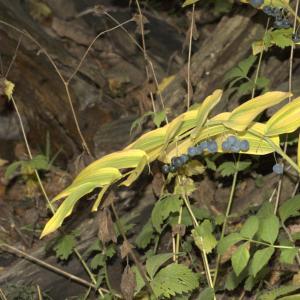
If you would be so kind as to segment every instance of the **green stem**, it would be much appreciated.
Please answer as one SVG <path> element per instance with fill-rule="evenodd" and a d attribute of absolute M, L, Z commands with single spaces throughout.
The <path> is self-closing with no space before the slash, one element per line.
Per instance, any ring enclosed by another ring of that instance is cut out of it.
<path fill-rule="evenodd" d="M 236 167 L 235 172 L 233 178 L 230 195 L 229 198 L 226 211 L 224 222 L 222 228 L 222 230 L 220 239 L 221 241 L 224 237 L 227 225 L 227 223 L 231 208 L 234 196 L 235 188 L 236 190 L 238 171 L 238 167 L 240 159 L 240 154 L 236 163 Z M 216 268 L 213 284 L 214 287 L 216 284 L 217 278 L 219 270 L 221 255 L 218 255 Z"/>

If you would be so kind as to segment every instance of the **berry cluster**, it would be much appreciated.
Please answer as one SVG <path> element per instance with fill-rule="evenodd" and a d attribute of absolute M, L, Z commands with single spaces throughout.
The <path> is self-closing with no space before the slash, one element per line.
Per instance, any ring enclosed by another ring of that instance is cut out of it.
<path fill-rule="evenodd" d="M 238 152 L 242 151 L 245 152 L 249 150 L 249 142 L 246 140 L 239 140 L 237 137 L 233 136 L 228 136 L 228 137 L 222 144 L 222 150 L 225 152 Z"/>
<path fill-rule="evenodd" d="M 183 154 L 180 156 L 171 158 L 171 164 L 166 164 L 162 166 L 162 172 L 165 174 L 171 173 L 175 173 L 179 169 L 185 165 L 190 159 L 200 155 L 205 151 L 212 154 L 217 153 L 218 149 L 217 144 L 215 140 L 209 139 L 198 144 L 194 146 L 188 148 L 187 154 Z M 246 140 L 239 140 L 234 136 L 229 136 L 222 144 L 222 148 L 224 152 L 238 152 L 242 151 L 245 152 L 249 150 L 249 142 Z"/>
<path fill-rule="evenodd" d="M 273 167 L 273 172 L 279 175 L 282 175 L 284 171 L 284 169 L 283 164 L 276 163 Z"/>
<path fill-rule="evenodd" d="M 289 21 L 285 16 L 285 10 L 282 8 L 268 6 L 264 6 L 263 8 L 263 12 L 269 16 L 276 18 L 273 24 L 274 27 L 280 29 L 287 29 L 291 27 L 291 23 Z"/>

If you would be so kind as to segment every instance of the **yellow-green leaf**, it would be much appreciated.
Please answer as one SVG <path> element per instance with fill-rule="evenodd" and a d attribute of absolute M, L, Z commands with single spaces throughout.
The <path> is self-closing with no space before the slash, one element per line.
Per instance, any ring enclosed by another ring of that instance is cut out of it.
<path fill-rule="evenodd" d="M 196 138 L 203 126 L 206 121 L 209 114 L 214 107 L 218 104 L 221 99 L 223 91 L 219 89 L 215 91 L 214 91 L 212 95 L 208 96 L 203 102 L 203 103 L 200 107 L 197 112 L 196 123 L 196 127 L 191 134 L 192 138 Z"/>
<path fill-rule="evenodd" d="M 41 237 L 41 238 L 53 232 L 58 229 L 61 225 L 64 219 L 70 215 L 77 201 L 82 197 L 90 192 L 95 188 L 94 183 L 86 183 L 78 187 L 75 192 L 71 193 L 63 202 L 55 213 L 52 217 L 47 223 L 42 232 Z"/>
<path fill-rule="evenodd" d="M 278 135 L 295 131 L 296 129 L 300 127 L 300 97 L 296 98 L 296 99 L 289 103 L 284 106 L 271 117 L 266 124 L 265 135 L 268 136 Z"/>
<path fill-rule="evenodd" d="M 119 151 L 105 156 L 97 160 L 89 165 L 79 173 L 79 175 L 75 178 L 74 183 L 79 181 L 88 176 L 94 175 L 96 171 L 103 168 L 115 168 L 119 169 L 134 168 L 138 165 L 140 161 L 147 154 L 143 151 L 138 149 L 127 149 Z"/>
<path fill-rule="evenodd" d="M 277 91 L 273 92 L 269 92 L 248 101 L 233 110 L 230 116 L 226 122 L 224 122 L 224 125 L 229 128 L 238 131 L 244 131 L 258 115 L 266 109 L 279 103 L 291 95 L 291 94 L 287 92 L 282 92 Z"/>
<path fill-rule="evenodd" d="M 174 75 L 170 76 L 163 78 L 162 82 L 158 85 L 158 91 L 157 91 L 159 94 L 163 92 L 171 83 L 176 77 L 177 76 Z"/>
<path fill-rule="evenodd" d="M 110 185 L 107 185 L 103 187 L 99 193 L 96 200 L 95 201 L 93 206 L 92 209 L 93 212 L 97 211 L 98 208 L 103 197 L 105 193 L 108 189 Z"/>
<path fill-rule="evenodd" d="M 92 172 L 87 173 L 85 176 L 77 177 L 70 186 L 56 196 L 52 201 L 56 201 L 60 199 L 68 196 L 75 191 L 84 184 L 93 184 L 95 188 L 98 187 L 102 187 L 106 185 L 108 185 L 115 181 L 120 179 L 123 176 L 117 168 L 102 168 L 97 170 L 97 169 Z"/>

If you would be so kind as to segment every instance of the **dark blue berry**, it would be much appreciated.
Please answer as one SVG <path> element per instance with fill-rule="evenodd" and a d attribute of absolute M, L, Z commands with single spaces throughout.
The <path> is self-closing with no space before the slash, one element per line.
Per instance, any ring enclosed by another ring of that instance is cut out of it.
<path fill-rule="evenodd" d="M 188 162 L 189 158 L 189 156 L 185 154 L 182 154 L 180 157 L 181 160 L 183 164 L 186 164 Z"/>
<path fill-rule="evenodd" d="M 232 146 L 238 143 L 238 139 L 234 136 L 228 136 L 227 140 L 229 145 Z"/>
<path fill-rule="evenodd" d="M 203 152 L 206 148 L 207 150 L 208 144 L 208 142 L 206 141 L 202 141 L 198 146 L 198 148 L 202 150 Z"/>
<path fill-rule="evenodd" d="M 183 163 L 180 157 L 175 157 L 171 159 L 171 165 L 175 166 L 176 168 L 180 168 L 183 164 Z"/>
<path fill-rule="evenodd" d="M 268 15 L 270 16 L 271 15 L 273 11 L 272 7 L 268 6 L 264 6 L 263 8 L 263 12 Z"/>
<path fill-rule="evenodd" d="M 254 7 L 256 7 L 256 8 L 260 6 L 264 3 L 264 0 L 250 0 L 250 4 Z"/>
<path fill-rule="evenodd" d="M 223 142 L 222 145 L 222 150 L 226 152 L 230 150 L 230 145 L 228 141 L 229 140 L 227 140 Z"/>
<path fill-rule="evenodd" d="M 284 168 L 283 169 L 283 164 L 278 164 L 278 163 L 274 165 L 273 168 L 273 172 L 279 175 L 283 174 Z"/>
<path fill-rule="evenodd" d="M 241 141 L 240 142 L 240 150 L 245 152 L 249 150 L 250 146 L 249 147 L 249 142 L 247 140 L 243 140 Z"/>
<path fill-rule="evenodd" d="M 191 157 L 197 156 L 199 153 L 199 149 L 196 148 L 198 147 L 189 147 L 188 150 L 188 156 Z"/>
<path fill-rule="evenodd" d="M 291 25 L 289 21 L 285 19 L 279 19 L 281 18 L 277 19 L 274 22 L 274 27 L 281 29 L 287 29 L 291 27 Z"/>
<path fill-rule="evenodd" d="M 238 152 L 242 149 L 240 149 L 240 144 L 238 143 L 234 143 L 236 144 L 231 145 L 230 150 L 233 152 Z"/>
<path fill-rule="evenodd" d="M 218 147 L 216 141 L 212 140 L 209 140 L 207 144 L 207 148 L 210 153 L 216 153 L 218 149 Z"/>
<path fill-rule="evenodd" d="M 169 165 L 166 164 L 162 166 L 162 171 L 164 174 L 168 174 L 170 170 L 170 169 Z"/>
<path fill-rule="evenodd" d="M 177 170 L 177 168 L 173 165 L 170 166 L 170 171 L 171 173 L 175 173 Z"/>

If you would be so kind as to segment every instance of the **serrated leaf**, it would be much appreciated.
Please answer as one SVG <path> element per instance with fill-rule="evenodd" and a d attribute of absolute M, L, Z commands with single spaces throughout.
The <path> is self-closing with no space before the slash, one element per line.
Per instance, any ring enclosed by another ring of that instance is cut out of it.
<path fill-rule="evenodd" d="M 278 135 L 295 131 L 296 129 L 300 127 L 300 96 L 289 103 L 285 105 L 279 110 L 270 118 L 266 124 L 265 132 L 265 136 L 271 136 Z"/>
<path fill-rule="evenodd" d="M 248 81 L 246 82 L 245 82 L 239 85 L 237 90 L 238 96 L 241 96 L 246 95 L 251 93 L 254 86 L 254 83 L 252 81 Z"/>
<path fill-rule="evenodd" d="M 289 218 L 292 217 L 299 216 L 300 214 L 299 209 L 300 211 L 300 195 L 296 195 L 296 196 L 286 201 L 280 206 L 278 211 L 279 213 L 280 218 L 283 223 Z"/>
<path fill-rule="evenodd" d="M 246 267 L 250 258 L 250 256 L 248 248 L 248 242 L 239 246 L 239 247 L 233 254 L 231 258 L 232 266 L 234 271 L 237 276 L 241 275 L 240 274 Z"/>
<path fill-rule="evenodd" d="M 149 257 L 146 262 L 146 269 L 148 273 L 151 278 L 152 279 L 160 267 L 167 261 L 171 258 L 173 257 L 173 253 L 162 253 L 164 254 L 160 254 Z"/>
<path fill-rule="evenodd" d="M 274 204 L 270 202 L 264 202 L 257 213 L 256 216 L 260 218 L 261 219 L 267 218 L 273 215 L 274 213 Z"/>
<path fill-rule="evenodd" d="M 258 115 L 262 112 L 268 108 L 277 104 L 281 102 L 285 99 L 291 95 L 287 92 L 281 92 L 275 91 L 273 92 L 268 92 L 263 95 L 254 98 L 244 103 L 232 111 L 228 119 L 223 124 L 227 127 L 237 131 L 241 131 L 245 130 Z"/>
<path fill-rule="evenodd" d="M 248 239 L 252 239 L 256 232 L 258 231 L 259 227 L 259 220 L 257 216 L 252 216 L 248 218 L 242 228 L 241 227 L 240 233 L 244 238 Z"/>
<path fill-rule="evenodd" d="M 246 170 L 247 169 L 251 166 L 252 162 L 249 160 L 245 160 L 243 161 L 239 161 L 236 165 L 237 171 L 241 172 L 242 171 Z"/>
<path fill-rule="evenodd" d="M 140 117 L 135 120 L 132 124 L 130 130 L 130 135 L 132 134 L 133 130 L 136 130 L 134 129 L 138 128 L 142 129 L 142 125 L 145 120 L 148 116 L 152 116 L 153 114 L 153 112 L 151 111 L 149 112 L 147 112 Z"/>
<path fill-rule="evenodd" d="M 198 248 L 206 253 L 210 253 L 215 247 L 217 243 L 215 236 L 211 233 L 213 232 L 213 228 L 211 222 L 208 220 L 204 220 L 201 224 L 194 229 L 192 231 L 192 235 L 196 244 Z"/>
<path fill-rule="evenodd" d="M 255 277 L 260 270 L 268 263 L 272 256 L 275 250 L 273 247 L 267 247 L 261 250 L 257 250 L 254 255 L 250 265 L 250 273 Z"/>
<path fill-rule="evenodd" d="M 173 263 L 164 268 L 160 270 L 154 278 L 152 282 L 150 283 L 156 297 L 164 297 L 169 298 L 178 294 L 186 293 L 191 291 L 198 287 L 199 283 L 199 279 L 197 274 L 192 272 L 189 268 L 184 265 L 180 264 Z"/>
<path fill-rule="evenodd" d="M 185 194 L 186 195 L 191 195 L 196 189 L 196 187 L 193 179 L 190 178 L 183 175 L 179 181 L 179 177 L 176 178 L 176 182 L 174 190 L 174 194 L 175 193 L 179 195 Z"/>
<path fill-rule="evenodd" d="M 274 215 L 271 215 L 267 217 L 260 220 L 260 227 L 258 233 L 259 238 L 264 241 L 269 243 L 272 244 L 276 241 L 279 231 L 280 226 L 278 218 Z"/>
<path fill-rule="evenodd" d="M 64 235 L 53 248 L 56 253 L 56 257 L 60 259 L 61 260 L 67 260 L 73 252 L 74 249 L 76 245 L 76 240 L 75 236 L 71 234 L 66 234 L 68 235 Z"/>
<path fill-rule="evenodd" d="M 135 241 L 135 243 L 139 248 L 144 249 L 148 246 L 153 238 L 154 234 L 154 229 L 151 222 L 149 220 L 143 227 L 141 231 L 138 235 Z"/>
<path fill-rule="evenodd" d="M 251 67 L 253 66 L 257 59 L 257 57 L 252 55 L 250 56 L 239 63 L 238 66 L 240 68 L 243 73 L 244 77 L 246 77 L 247 76 L 249 72 Z"/>
<path fill-rule="evenodd" d="M 271 42 L 282 49 L 286 47 L 293 46 L 292 36 L 293 32 L 293 29 L 291 28 L 287 29 L 279 29 L 271 31 L 270 30 L 270 34 Z"/>
<path fill-rule="evenodd" d="M 99 267 L 103 267 L 104 266 L 106 262 L 106 258 L 103 254 L 99 253 L 95 255 L 92 259 L 90 263 L 90 266 L 92 270 L 95 270 L 99 268 Z"/>
<path fill-rule="evenodd" d="M 220 172 L 221 176 L 225 177 L 226 176 L 231 176 L 235 174 L 236 170 L 236 164 L 233 162 L 227 161 L 218 166 L 217 171 Z"/>
<path fill-rule="evenodd" d="M 197 160 L 191 160 L 184 166 L 183 171 L 184 169 L 184 174 L 187 176 L 201 175 L 202 174 L 205 172 L 205 168 L 201 162 Z"/>
<path fill-rule="evenodd" d="M 160 233 L 161 231 L 161 226 L 166 219 L 168 218 L 171 213 L 179 212 L 182 202 L 179 197 L 178 195 L 169 195 L 157 201 L 152 211 L 151 218 L 152 224 L 156 231 Z"/>
<path fill-rule="evenodd" d="M 242 235 L 239 233 L 235 232 L 228 235 L 218 242 L 217 249 L 219 254 L 222 255 L 226 252 L 228 248 L 235 244 L 244 239 Z"/>

